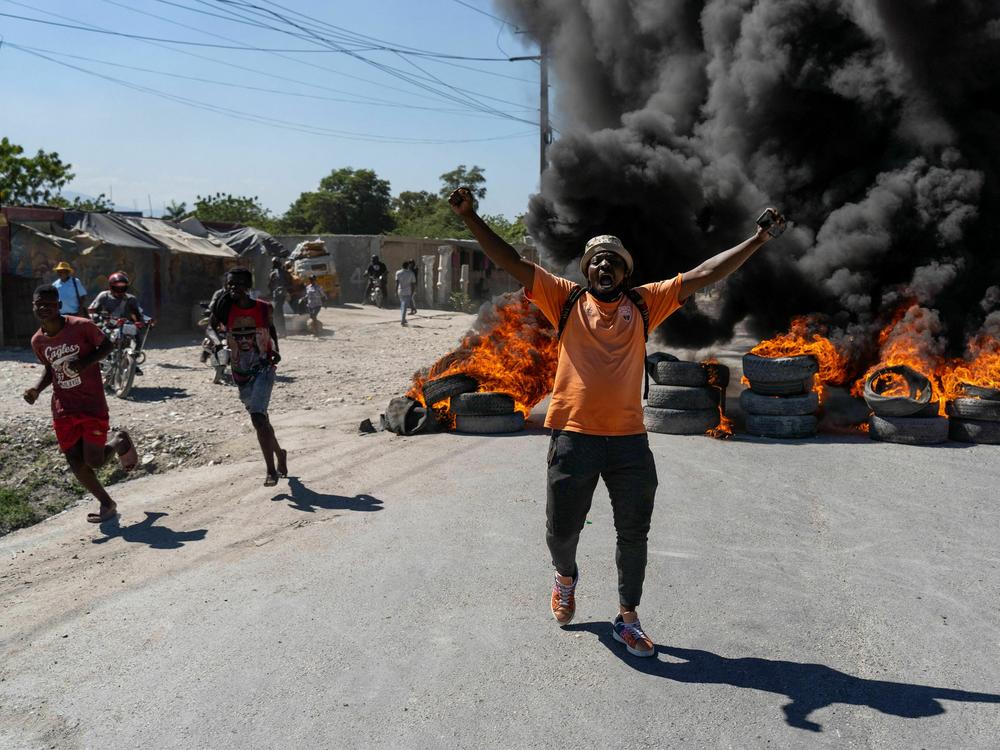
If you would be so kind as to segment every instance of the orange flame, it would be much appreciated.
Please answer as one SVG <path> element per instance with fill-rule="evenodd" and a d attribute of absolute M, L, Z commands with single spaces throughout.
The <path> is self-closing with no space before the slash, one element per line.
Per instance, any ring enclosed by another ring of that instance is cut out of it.
<path fill-rule="evenodd" d="M 717 426 L 706 431 L 706 435 L 715 439 L 731 439 L 734 437 L 733 422 L 724 414 L 725 392 L 725 388 L 719 383 L 718 372 L 715 368 L 708 368 L 708 373 L 709 385 L 720 389 L 719 412 L 720 420 Z M 718 359 L 712 358 L 702 362 L 703 365 L 714 364 L 718 364 Z"/>
<path fill-rule="evenodd" d="M 819 368 L 813 388 L 823 402 L 825 385 L 841 385 L 849 378 L 848 358 L 837 349 L 830 340 L 823 335 L 827 331 L 814 316 L 799 316 L 792 320 L 788 332 L 760 342 L 749 353 L 764 357 L 786 357 L 804 355 L 811 355 L 816 358 Z M 743 382 L 748 383 L 744 377 Z"/>
<path fill-rule="evenodd" d="M 466 335 L 457 349 L 440 358 L 428 371 L 416 373 L 410 390 L 406 395 L 424 404 L 423 387 L 427 381 L 454 374 L 466 374 L 479 381 L 479 390 L 504 393 L 514 397 L 516 410 L 525 415 L 551 391 L 556 371 L 558 348 L 555 331 L 538 308 L 529 302 L 521 293 L 506 295 L 486 317 L 489 322 L 483 331 L 472 331 Z M 447 401 L 434 407 L 437 414 L 450 424 L 455 424 Z"/>
<path fill-rule="evenodd" d="M 896 310 L 891 319 L 879 333 L 879 361 L 870 367 L 852 386 L 852 395 L 862 396 L 866 380 L 879 369 L 899 365 L 906 365 L 930 379 L 932 392 L 931 400 L 940 400 L 940 413 L 944 414 L 945 405 L 939 380 L 934 376 L 943 363 L 941 356 L 935 349 L 934 336 L 937 319 L 933 312 L 916 304 L 906 303 Z M 881 374 L 878 380 L 878 391 L 885 396 L 908 396 L 909 388 L 904 378 L 895 374 Z"/>
<path fill-rule="evenodd" d="M 973 338 L 967 345 L 966 358 L 950 360 L 939 366 L 936 373 L 941 383 L 941 391 L 945 398 L 952 399 L 967 396 L 961 385 L 966 384 L 1000 390 L 1000 341 L 988 335 L 980 335 Z"/>

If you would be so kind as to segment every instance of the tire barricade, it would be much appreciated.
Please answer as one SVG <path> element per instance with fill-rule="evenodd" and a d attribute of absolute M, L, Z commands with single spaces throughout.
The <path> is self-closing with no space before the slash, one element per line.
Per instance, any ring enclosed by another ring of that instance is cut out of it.
<path fill-rule="evenodd" d="M 869 375 L 864 384 L 864 399 L 873 412 L 868 421 L 870 439 L 879 441 L 910 445 L 931 445 L 946 442 L 949 434 L 949 419 L 939 416 L 939 402 L 932 399 L 932 387 L 927 377 L 904 364 L 877 369 Z M 898 382 L 901 378 L 906 383 L 907 395 L 898 395 Z M 885 395 L 888 390 L 893 395 Z"/>
<path fill-rule="evenodd" d="M 748 433 L 758 436 L 781 439 L 793 439 L 814 436 L 817 428 L 818 395 L 813 391 L 814 379 L 818 369 L 818 361 L 812 355 L 801 355 L 788 357 L 764 357 L 747 353 L 743 358 L 744 375 L 751 386 L 740 394 L 740 404 L 746 415 L 746 429 Z"/>
<path fill-rule="evenodd" d="M 646 366 L 650 381 L 647 403 L 643 410 L 645 428 L 651 432 L 682 435 L 701 435 L 719 425 L 721 411 L 725 406 L 725 389 L 729 381 L 729 369 L 722 364 L 681 361 L 671 355 L 663 353 L 655 353 L 648 356 Z"/>
<path fill-rule="evenodd" d="M 949 438 L 958 442 L 1000 445 L 1000 391 L 992 389 L 963 384 L 963 390 L 968 396 L 946 402 L 946 412 L 949 416 Z"/>
<path fill-rule="evenodd" d="M 524 429 L 525 420 L 522 414 L 516 411 L 513 397 L 507 394 L 492 392 L 468 392 L 454 396 L 451 400 L 450 409 L 456 416 L 456 432 L 471 434 L 497 434 L 518 432 Z"/>

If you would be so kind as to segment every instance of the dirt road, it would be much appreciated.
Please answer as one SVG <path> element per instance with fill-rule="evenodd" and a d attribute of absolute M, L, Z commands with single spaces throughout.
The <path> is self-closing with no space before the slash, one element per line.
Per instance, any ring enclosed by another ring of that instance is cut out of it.
<path fill-rule="evenodd" d="M 547 613 L 550 572 L 543 538 L 545 433 L 537 428 L 510 437 L 356 435 L 357 424 L 406 387 L 410 372 L 448 350 L 471 319 L 463 315 L 420 320 L 403 332 L 389 312 L 338 310 L 325 313 L 336 334 L 318 342 L 289 339 L 273 410 L 277 434 L 291 449 L 289 480 L 265 489 L 252 435 L 231 390 L 207 386 L 208 371 L 169 368 L 170 401 L 112 405 L 117 420 L 184 415 L 175 423 L 215 424 L 205 455 L 222 463 L 179 467 L 115 486 L 123 515 L 119 527 L 94 528 L 77 507 L 0 540 L 0 748 L 271 747 L 579 747 L 995 747 L 1000 723 L 1000 559 L 996 552 L 998 451 L 990 446 L 905 448 L 848 436 L 789 443 L 652 435 L 660 479 L 642 618 L 660 648 L 652 660 L 627 658 L 608 635 L 615 602 L 612 525 L 606 492 L 599 489 L 582 542 L 578 620 L 561 631 Z M 170 352 L 183 367 L 197 366 L 193 349 Z"/>

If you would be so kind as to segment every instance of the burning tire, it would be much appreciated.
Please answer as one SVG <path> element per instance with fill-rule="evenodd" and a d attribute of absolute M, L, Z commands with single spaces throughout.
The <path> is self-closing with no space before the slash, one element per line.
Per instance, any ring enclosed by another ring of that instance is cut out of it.
<path fill-rule="evenodd" d="M 514 398 L 508 394 L 493 392 L 475 392 L 473 393 L 464 393 L 452 398 L 450 409 L 455 415 L 499 415 L 510 414 L 514 412 Z"/>
<path fill-rule="evenodd" d="M 518 432 L 524 429 L 524 417 L 519 413 L 515 413 L 492 415 L 466 414 L 459 414 L 456 418 L 456 431 L 463 433 L 494 434 Z"/>
<path fill-rule="evenodd" d="M 1000 401 L 975 398 L 960 398 L 946 402 L 946 412 L 949 416 L 980 421 L 995 422 L 1000 421 Z"/>
<path fill-rule="evenodd" d="M 978 386 L 968 383 L 960 383 L 960 388 L 967 396 L 975 398 L 984 399 L 992 401 L 1000 401 L 1000 390 L 988 387 Z"/>
<path fill-rule="evenodd" d="M 951 439 L 959 442 L 996 445 L 1000 443 L 1000 422 L 959 418 L 948 419 L 948 434 Z"/>
<path fill-rule="evenodd" d="M 814 382 L 814 375 L 801 380 L 766 382 L 759 381 L 748 378 L 750 384 L 750 388 L 753 392 L 762 396 L 776 396 L 787 397 L 803 395 L 812 391 Z"/>
<path fill-rule="evenodd" d="M 718 406 L 720 399 L 720 389 L 713 387 L 695 387 L 664 385 L 650 385 L 647 402 L 649 406 L 662 409 L 687 410 L 703 410 L 714 409 Z"/>
<path fill-rule="evenodd" d="M 809 437 L 815 435 L 817 426 L 817 419 L 815 415 L 764 415 L 751 413 L 746 415 L 746 429 L 748 433 L 759 436 L 772 438 L 789 439 Z"/>
<path fill-rule="evenodd" d="M 740 396 L 740 404 L 745 413 L 764 416 L 801 416 L 815 414 L 818 408 L 818 395 L 811 391 L 803 395 L 789 396 L 775 396 L 761 395 L 751 390 L 744 390 Z"/>
<path fill-rule="evenodd" d="M 800 355 L 788 357 L 764 357 L 752 354 L 746 354 L 743 358 L 743 371 L 745 378 L 756 384 L 801 382 L 814 375 L 818 372 L 818 363 L 815 357 L 808 355 Z"/>
<path fill-rule="evenodd" d="M 720 421 L 720 412 L 718 408 L 693 410 L 670 409 L 647 406 L 643 409 L 644 419 L 644 425 L 648 431 L 658 433 L 684 435 L 700 435 L 717 426 Z"/>
<path fill-rule="evenodd" d="M 878 369 L 866 379 L 864 387 L 864 397 L 866 402 L 876 415 L 883 417 L 901 417 L 914 416 L 930 403 L 932 392 L 930 382 L 924 375 L 905 365 L 898 365 Z M 908 390 L 908 396 L 888 396 L 883 394 L 894 386 L 897 378 L 905 380 Z"/>
<path fill-rule="evenodd" d="M 430 381 L 424 384 L 422 391 L 426 405 L 431 406 L 464 393 L 475 392 L 479 385 L 477 380 L 470 376 L 462 374 L 455 374 Z"/>
<path fill-rule="evenodd" d="M 948 439 L 949 431 L 948 419 L 941 417 L 886 417 L 873 414 L 869 420 L 869 435 L 873 440 L 912 445 L 928 445 L 942 443 Z"/>
<path fill-rule="evenodd" d="M 665 359 L 673 355 L 655 354 L 647 358 L 647 369 L 651 378 L 656 385 L 671 386 L 694 387 L 717 386 L 724 389 L 728 386 L 730 378 L 729 368 L 719 363 L 704 363 L 680 361 L 673 358 Z"/>

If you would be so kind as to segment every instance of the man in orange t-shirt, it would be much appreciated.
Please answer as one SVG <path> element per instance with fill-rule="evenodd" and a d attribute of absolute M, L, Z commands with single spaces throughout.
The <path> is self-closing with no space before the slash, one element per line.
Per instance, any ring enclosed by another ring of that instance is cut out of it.
<path fill-rule="evenodd" d="M 557 370 L 545 423 L 552 431 L 548 452 L 546 540 L 556 569 L 550 603 L 553 616 L 560 625 L 567 625 L 575 616 L 575 589 L 579 580 L 575 553 L 599 477 L 604 479 L 610 496 L 617 536 L 616 560 L 618 569 L 619 611 L 612 624 L 612 636 L 636 656 L 653 656 L 654 644 L 642 628 L 637 613 L 646 569 L 647 541 L 658 478 L 643 423 L 641 391 L 645 362 L 644 326 L 635 292 L 646 307 L 650 331 L 658 326 L 697 290 L 723 279 L 749 259 L 772 235 L 760 227 L 753 237 L 670 279 L 632 288 L 633 258 L 618 238 L 606 234 L 587 242 L 579 268 L 587 281 L 586 290 L 569 311 L 560 342 Z M 448 197 L 453 211 L 462 218 L 490 259 L 517 279 L 548 320 L 557 327 L 565 305 L 575 285 L 525 260 L 475 213 L 471 191 L 461 187 Z M 774 227 L 782 228 L 785 219 L 770 209 Z"/>

